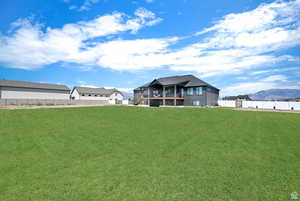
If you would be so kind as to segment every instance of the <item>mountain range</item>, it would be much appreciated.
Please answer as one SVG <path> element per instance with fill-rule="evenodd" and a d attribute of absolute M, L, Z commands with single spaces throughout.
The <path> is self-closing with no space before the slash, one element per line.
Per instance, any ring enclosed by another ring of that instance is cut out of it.
<path fill-rule="evenodd" d="M 300 89 L 268 89 L 270 90 L 265 90 L 259 91 L 255 93 L 251 94 L 249 94 L 249 97 L 253 100 L 284 100 L 289 99 L 300 98 Z"/>

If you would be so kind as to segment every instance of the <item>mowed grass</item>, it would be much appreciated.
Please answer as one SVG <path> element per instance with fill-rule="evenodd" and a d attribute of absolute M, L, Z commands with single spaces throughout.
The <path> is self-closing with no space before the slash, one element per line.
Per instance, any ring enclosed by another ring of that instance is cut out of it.
<path fill-rule="evenodd" d="M 172 201 L 195 200 L 227 200 L 252 201 L 289 200 L 292 192 L 300 192 L 300 114 L 236 111 L 229 109 L 182 108 L 101 107 L 83 108 L 16 110 L 0 110 L 0 200 L 18 201 L 27 200 L 72 201 L 95 200 L 168 200 Z"/>

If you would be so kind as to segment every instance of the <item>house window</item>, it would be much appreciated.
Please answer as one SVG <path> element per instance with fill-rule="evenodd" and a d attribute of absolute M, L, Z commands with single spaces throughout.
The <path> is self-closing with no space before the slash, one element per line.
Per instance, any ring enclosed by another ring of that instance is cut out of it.
<path fill-rule="evenodd" d="M 187 95 L 193 95 L 193 88 L 188 88 L 187 91 Z"/>
<path fill-rule="evenodd" d="M 198 95 L 202 95 L 202 87 L 195 87 L 195 95 L 200 96 Z"/>
<path fill-rule="evenodd" d="M 180 91 L 180 96 L 183 97 L 184 95 L 184 88 L 181 88 Z"/>
<path fill-rule="evenodd" d="M 148 97 L 148 89 L 146 88 L 144 88 L 142 92 L 143 93 L 143 97 Z"/>
<path fill-rule="evenodd" d="M 192 102 L 193 106 L 200 106 L 200 101 L 199 100 L 195 100 Z"/>
<path fill-rule="evenodd" d="M 153 97 L 159 97 L 159 93 L 158 89 L 153 89 L 152 94 L 153 92 Z"/>
<path fill-rule="evenodd" d="M 173 97 L 174 95 L 174 88 L 173 87 L 171 88 L 166 88 L 166 97 Z"/>

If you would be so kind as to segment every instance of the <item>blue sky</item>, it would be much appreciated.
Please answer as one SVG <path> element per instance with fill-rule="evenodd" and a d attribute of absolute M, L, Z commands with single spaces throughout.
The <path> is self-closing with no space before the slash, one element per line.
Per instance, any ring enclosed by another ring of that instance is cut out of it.
<path fill-rule="evenodd" d="M 25 0 L 1 0 L 0 15 L 0 79 L 4 79 L 66 84 L 71 87 L 80 86 L 114 87 L 128 91 L 158 77 L 186 74 L 193 74 L 221 89 L 221 96 L 251 93 L 264 89 L 279 88 L 300 88 L 300 0 L 286 1 L 266 1 L 244 0 L 230 1 L 166 0 Z"/>

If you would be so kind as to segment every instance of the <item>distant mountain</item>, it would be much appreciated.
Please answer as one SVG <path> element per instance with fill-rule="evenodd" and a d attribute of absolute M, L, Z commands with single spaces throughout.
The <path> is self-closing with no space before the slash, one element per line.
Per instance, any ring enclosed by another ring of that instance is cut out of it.
<path fill-rule="evenodd" d="M 126 100 L 129 99 L 133 99 L 133 92 L 131 92 L 121 91 L 124 96 L 125 101 Z"/>
<path fill-rule="evenodd" d="M 246 100 L 251 100 L 251 98 L 247 95 L 239 95 L 237 96 L 226 96 L 223 98 L 221 99 L 224 100 L 235 100 L 239 99 Z"/>
<path fill-rule="evenodd" d="M 264 90 L 253 94 L 249 94 L 249 97 L 253 100 L 281 100 L 288 99 L 299 98 L 300 96 L 300 89 L 270 89 L 268 90 Z"/>

